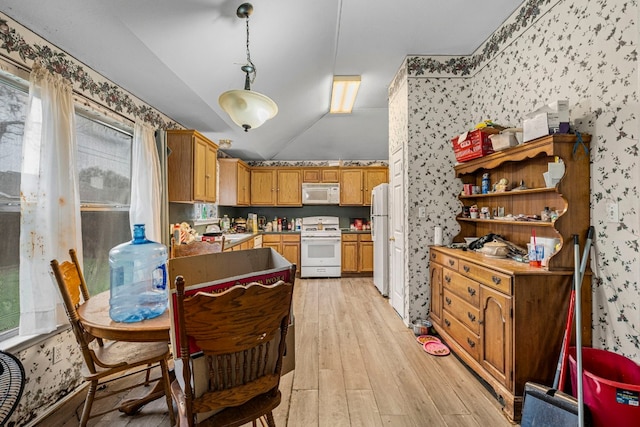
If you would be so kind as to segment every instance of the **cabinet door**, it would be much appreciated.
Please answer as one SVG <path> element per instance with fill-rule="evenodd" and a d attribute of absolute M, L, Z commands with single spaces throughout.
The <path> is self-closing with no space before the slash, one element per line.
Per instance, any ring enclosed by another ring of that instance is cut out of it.
<path fill-rule="evenodd" d="M 302 206 L 301 175 L 301 169 L 279 169 L 277 172 L 277 205 L 282 206 Z"/>
<path fill-rule="evenodd" d="M 358 262 L 358 271 L 366 273 L 373 273 L 373 241 L 359 241 Z"/>
<path fill-rule="evenodd" d="M 302 178 L 304 183 L 317 183 L 321 182 L 321 170 L 318 168 L 303 168 L 302 171 Z"/>
<path fill-rule="evenodd" d="M 513 381 L 512 376 L 512 327 L 511 308 L 512 302 L 511 298 L 488 287 L 481 285 L 480 290 L 480 330 L 481 349 L 480 360 L 483 367 L 495 378 L 511 390 Z"/>
<path fill-rule="evenodd" d="M 373 188 L 379 184 L 388 182 L 388 168 L 372 168 L 370 169 L 364 169 L 364 186 L 363 193 L 364 205 L 371 205 L 371 193 Z"/>
<path fill-rule="evenodd" d="M 442 299 L 443 285 L 442 281 L 443 273 L 443 267 L 440 265 L 432 262 L 430 266 L 430 275 L 431 297 L 429 318 L 436 324 L 441 324 L 442 314 Z"/>
<path fill-rule="evenodd" d="M 363 197 L 363 182 L 362 169 L 345 169 L 340 171 L 340 205 L 363 205 L 364 200 Z"/>
<path fill-rule="evenodd" d="M 255 168 L 251 170 L 251 205 L 276 206 L 276 173 L 275 169 L 265 169 Z"/>
<path fill-rule="evenodd" d="M 300 264 L 300 243 L 288 242 L 284 241 L 282 244 L 282 256 L 286 259 L 291 263 L 296 264 L 298 267 Z"/>
<path fill-rule="evenodd" d="M 280 242 L 267 242 L 263 241 L 262 246 L 264 248 L 271 248 L 273 249 L 280 254 L 282 254 L 282 247 Z"/>
<path fill-rule="evenodd" d="M 238 196 L 238 205 L 247 206 L 251 203 L 250 194 L 250 188 L 251 184 L 250 171 L 249 167 L 242 163 L 238 163 L 238 168 L 237 172 L 238 180 L 238 186 L 237 190 Z"/>
<path fill-rule="evenodd" d="M 339 181 L 339 172 L 338 168 L 325 168 L 321 169 L 321 182 L 326 183 L 338 183 Z"/>
<path fill-rule="evenodd" d="M 204 141 L 198 138 L 195 138 L 194 160 L 193 195 L 194 200 L 201 201 L 206 200 L 207 194 L 207 180 L 206 176 L 207 172 L 208 144 Z"/>
<path fill-rule="evenodd" d="M 358 270 L 358 241 L 344 241 L 344 237 L 349 236 L 358 237 L 354 235 L 344 235 L 341 248 L 342 272 L 347 273 L 356 273 Z"/>
<path fill-rule="evenodd" d="M 213 146 L 207 143 L 205 166 L 205 193 L 203 201 L 212 203 L 216 201 L 217 191 L 217 149 Z"/>

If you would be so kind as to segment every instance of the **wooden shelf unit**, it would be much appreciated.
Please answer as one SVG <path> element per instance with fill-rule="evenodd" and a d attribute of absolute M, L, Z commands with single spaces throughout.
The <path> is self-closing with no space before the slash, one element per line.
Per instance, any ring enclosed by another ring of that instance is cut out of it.
<path fill-rule="evenodd" d="M 461 231 L 453 240 L 461 243 L 464 237 L 479 237 L 491 232 L 498 234 L 518 246 L 526 247 L 534 228 L 537 236 L 560 238 L 561 248 L 549 260 L 548 268 L 533 267 L 510 259 L 494 259 L 477 252 L 436 246 L 430 247 L 431 319 L 436 330 L 459 357 L 492 387 L 508 418 L 513 421 L 519 421 L 525 382 L 532 381 L 543 384 L 552 384 L 561 345 L 573 276 L 573 235 L 578 234 L 583 248 L 589 224 L 589 158 L 585 155 L 574 157 L 575 135 L 551 135 L 455 166 L 456 175 L 465 183 L 480 186 L 483 173 L 489 173 L 492 183 L 506 177 L 513 187 L 522 181 L 530 189 L 487 194 L 461 195 L 459 199 L 463 205 L 494 208 L 505 207 L 505 214 L 539 214 L 545 206 L 556 209 L 561 213 L 554 222 L 504 220 L 500 219 L 475 219 L 458 216 Z M 587 270 L 582 286 L 583 343 L 588 346 L 591 342 L 591 276 Z M 542 175 L 557 156 L 565 163 L 565 175 L 555 187 L 547 188 Z M 585 134 L 583 143 L 588 144 L 591 138 Z"/>

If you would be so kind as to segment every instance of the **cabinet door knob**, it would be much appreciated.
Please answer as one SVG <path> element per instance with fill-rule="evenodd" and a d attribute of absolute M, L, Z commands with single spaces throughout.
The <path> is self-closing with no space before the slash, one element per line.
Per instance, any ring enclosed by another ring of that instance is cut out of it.
<path fill-rule="evenodd" d="M 464 264 L 463 269 L 467 274 L 470 270 L 470 267 L 468 265 L 465 265 Z"/>
<path fill-rule="evenodd" d="M 475 322 L 476 318 L 476 316 L 469 312 L 468 313 L 468 318 L 469 318 L 471 322 Z"/>
<path fill-rule="evenodd" d="M 496 276 L 492 276 L 492 281 L 496 284 L 500 284 L 501 282 L 501 278 Z"/>
<path fill-rule="evenodd" d="M 445 300 L 447 304 L 447 305 L 451 305 L 452 303 L 451 299 L 447 297 L 446 296 Z"/>
<path fill-rule="evenodd" d="M 395 241 L 396 240 L 395 237 L 391 237 L 390 236 L 389 241 Z"/>
<path fill-rule="evenodd" d="M 445 281 L 448 283 L 452 282 L 451 281 L 451 277 L 447 275 L 445 275 Z"/>
<path fill-rule="evenodd" d="M 471 287 L 467 287 L 469 288 L 467 289 L 470 296 L 474 296 L 476 294 L 476 290 Z"/>
<path fill-rule="evenodd" d="M 447 319 L 444 320 L 444 321 L 447 327 L 450 327 L 451 325 L 450 321 Z"/>
<path fill-rule="evenodd" d="M 449 260 L 449 265 L 452 266 L 456 263 L 455 262 L 454 260 Z"/>
<path fill-rule="evenodd" d="M 469 338 L 467 338 L 467 342 L 471 348 L 474 348 L 476 344 L 475 343 L 474 341 Z"/>

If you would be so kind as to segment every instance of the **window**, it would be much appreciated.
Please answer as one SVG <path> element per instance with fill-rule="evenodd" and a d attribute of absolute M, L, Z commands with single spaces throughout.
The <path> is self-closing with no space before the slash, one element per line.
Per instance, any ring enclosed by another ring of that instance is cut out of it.
<path fill-rule="evenodd" d="M 109 289 L 109 276 L 108 253 L 113 246 L 131 239 L 129 222 L 132 134 L 131 130 L 101 121 L 97 115 L 80 110 L 76 115 L 76 136 L 78 144 L 78 179 L 80 190 L 84 273 L 91 295 Z M 20 207 L 20 177 L 22 150 L 22 139 L 28 99 L 27 88 L 0 80 L 0 164 L 0 226 L 4 231 L 4 238 L 0 240 L 0 334 L 17 328 L 19 320 L 19 257 Z"/>

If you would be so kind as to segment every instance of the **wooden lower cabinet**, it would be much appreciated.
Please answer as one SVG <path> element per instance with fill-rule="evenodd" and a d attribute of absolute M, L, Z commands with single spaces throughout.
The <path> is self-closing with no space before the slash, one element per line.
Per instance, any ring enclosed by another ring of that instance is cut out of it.
<path fill-rule="evenodd" d="M 280 234 L 266 234 L 262 235 L 262 247 L 268 247 L 272 248 L 290 262 L 300 266 L 300 234 L 296 233 L 289 233 L 287 234 L 284 233 Z"/>
<path fill-rule="evenodd" d="M 346 233 L 342 235 L 341 257 L 342 261 L 341 273 L 362 273 L 373 274 L 373 242 L 370 233 L 364 233 L 360 234 L 352 233 Z"/>
<path fill-rule="evenodd" d="M 502 260 L 489 259 L 478 253 L 441 247 L 430 247 L 431 306 L 430 318 L 436 330 L 456 354 L 474 371 L 492 387 L 508 418 L 512 421 L 520 420 L 524 386 L 527 381 L 552 385 L 562 340 L 572 281 L 572 271 L 548 271 L 506 259 Z M 589 336 L 584 345 L 591 345 Z"/>

